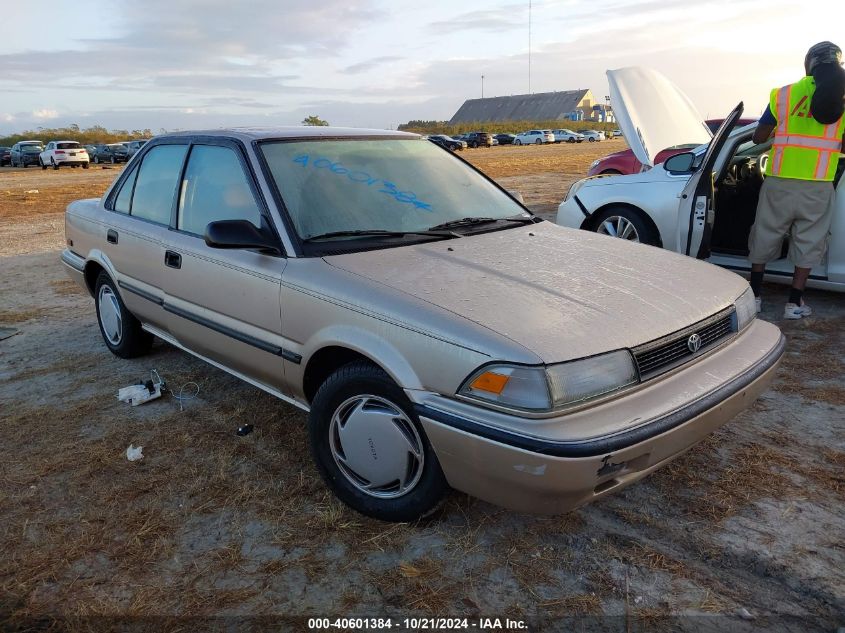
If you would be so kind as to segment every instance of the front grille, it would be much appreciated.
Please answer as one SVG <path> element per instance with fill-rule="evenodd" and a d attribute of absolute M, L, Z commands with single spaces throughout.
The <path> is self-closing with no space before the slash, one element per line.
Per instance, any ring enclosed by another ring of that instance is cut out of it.
<path fill-rule="evenodd" d="M 708 351 L 736 331 L 736 326 L 733 306 L 711 317 L 682 330 L 643 345 L 633 350 L 641 380 L 651 378 L 682 364 Z M 689 338 L 695 333 L 702 339 L 699 349 L 693 353 L 689 346 Z"/>

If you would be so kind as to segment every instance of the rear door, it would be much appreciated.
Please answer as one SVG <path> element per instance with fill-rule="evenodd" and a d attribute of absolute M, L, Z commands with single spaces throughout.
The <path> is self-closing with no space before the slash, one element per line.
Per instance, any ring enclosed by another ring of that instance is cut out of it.
<path fill-rule="evenodd" d="M 712 139 L 699 167 L 688 181 L 681 194 L 681 202 L 679 206 L 678 241 L 680 252 L 704 260 L 710 256 L 710 242 L 715 216 L 714 198 L 715 194 L 715 179 L 714 166 L 721 153 L 734 126 L 743 113 L 744 106 L 741 101 L 723 122 Z"/>
<path fill-rule="evenodd" d="M 242 147 L 236 141 L 215 138 L 194 142 L 180 185 L 176 212 L 163 254 L 165 299 L 164 307 L 168 321 L 168 329 L 182 345 L 203 356 L 266 386 L 284 391 L 283 368 L 284 347 L 281 335 L 281 276 L 286 264 L 285 257 L 252 249 L 220 249 L 206 246 L 204 235 L 208 223 L 220 220 L 247 220 L 257 226 L 272 227 L 267 210 Z"/>
<path fill-rule="evenodd" d="M 100 247 L 117 271 L 117 281 L 123 299 L 129 310 L 144 322 L 160 328 L 166 328 L 162 307 L 164 295 L 163 284 L 165 243 L 176 199 L 177 186 L 188 148 L 187 144 L 162 144 L 154 147 L 144 155 L 141 162 L 125 173 L 105 204 L 106 209 L 112 212 L 105 215 L 105 224 L 101 226 Z"/>

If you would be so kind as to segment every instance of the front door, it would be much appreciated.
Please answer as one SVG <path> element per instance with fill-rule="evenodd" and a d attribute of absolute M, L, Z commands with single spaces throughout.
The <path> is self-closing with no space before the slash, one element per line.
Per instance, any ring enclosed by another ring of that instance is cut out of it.
<path fill-rule="evenodd" d="M 679 207 L 678 240 L 679 252 L 704 260 L 710 256 L 710 239 L 715 219 L 714 191 L 715 179 L 714 166 L 724 147 L 730 133 L 743 112 L 744 107 L 742 101 L 725 119 L 713 137 L 699 167 L 689 180 L 681 194 L 681 203 Z"/>
<path fill-rule="evenodd" d="M 254 381 L 277 390 L 284 391 L 280 304 L 281 276 L 286 264 L 286 258 L 252 249 L 221 249 L 209 247 L 203 237 L 208 223 L 220 220 L 247 220 L 258 226 L 269 226 L 268 217 L 241 149 L 237 144 L 222 140 L 210 140 L 192 145 L 179 191 L 174 230 L 169 231 L 164 256 L 165 311 L 168 319 L 168 329 L 185 347 Z"/>

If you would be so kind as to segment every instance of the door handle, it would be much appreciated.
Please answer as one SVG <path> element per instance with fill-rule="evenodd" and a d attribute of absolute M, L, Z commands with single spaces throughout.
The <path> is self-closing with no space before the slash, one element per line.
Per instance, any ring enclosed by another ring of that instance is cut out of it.
<path fill-rule="evenodd" d="M 107 230 L 107 240 L 109 243 L 116 244 L 118 243 L 118 232 L 112 229 Z"/>
<path fill-rule="evenodd" d="M 179 269 L 181 268 L 182 259 L 180 254 L 169 250 L 167 250 L 165 254 L 165 265 L 172 268 Z"/>

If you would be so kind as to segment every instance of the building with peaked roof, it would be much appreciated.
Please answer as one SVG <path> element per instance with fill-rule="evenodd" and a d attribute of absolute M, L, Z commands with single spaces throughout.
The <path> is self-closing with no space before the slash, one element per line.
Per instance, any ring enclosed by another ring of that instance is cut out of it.
<path fill-rule="evenodd" d="M 467 100 L 451 118 L 450 124 L 477 122 L 536 121 L 567 120 L 612 120 L 612 114 L 608 112 L 603 104 L 597 104 L 590 89 L 573 90 L 475 99 Z"/>

